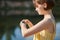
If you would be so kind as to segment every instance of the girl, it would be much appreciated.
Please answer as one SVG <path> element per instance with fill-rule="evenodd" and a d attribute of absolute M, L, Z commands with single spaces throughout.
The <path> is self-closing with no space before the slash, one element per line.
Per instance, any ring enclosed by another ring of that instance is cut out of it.
<path fill-rule="evenodd" d="M 33 0 L 33 5 L 34 3 L 35 8 L 39 15 L 44 15 L 44 16 L 43 20 L 39 21 L 36 25 L 33 25 L 32 22 L 31 22 L 27 19 L 22 20 L 20 23 L 22 35 L 23 37 L 27 37 L 33 35 L 34 33 L 34 37 L 33 40 L 54 40 L 56 27 L 55 25 L 55 21 L 54 17 L 52 13 L 52 9 L 54 6 L 54 0 Z M 28 30 L 26 27 L 26 23 L 30 28 Z"/>

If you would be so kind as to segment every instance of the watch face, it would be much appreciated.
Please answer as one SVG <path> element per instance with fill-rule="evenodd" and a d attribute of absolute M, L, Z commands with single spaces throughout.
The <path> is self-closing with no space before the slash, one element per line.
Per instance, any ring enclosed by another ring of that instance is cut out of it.
<path fill-rule="evenodd" d="M 22 23 L 25 23 L 23 20 Z"/>
<path fill-rule="evenodd" d="M 21 24 L 27 24 L 23 21 L 21 21 Z"/>

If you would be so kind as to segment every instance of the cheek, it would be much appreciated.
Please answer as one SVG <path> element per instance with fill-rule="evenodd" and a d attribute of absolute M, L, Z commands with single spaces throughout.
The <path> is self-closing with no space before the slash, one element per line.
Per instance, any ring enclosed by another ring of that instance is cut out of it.
<path fill-rule="evenodd" d="M 38 12 L 40 11 L 39 8 L 34 9 Z"/>
<path fill-rule="evenodd" d="M 34 7 L 37 8 L 38 6 L 38 4 L 36 3 L 34 3 Z"/>
<path fill-rule="evenodd" d="M 36 10 L 37 11 L 41 11 L 41 8 L 40 7 L 36 7 L 35 11 Z"/>
<path fill-rule="evenodd" d="M 38 8 L 41 9 L 44 7 L 41 5 L 39 5 Z"/>
<path fill-rule="evenodd" d="M 39 15 L 42 15 L 42 10 L 38 8 L 34 9 L 37 11 Z"/>
<path fill-rule="evenodd" d="M 35 3 L 34 6 L 36 9 L 38 7 Z"/>

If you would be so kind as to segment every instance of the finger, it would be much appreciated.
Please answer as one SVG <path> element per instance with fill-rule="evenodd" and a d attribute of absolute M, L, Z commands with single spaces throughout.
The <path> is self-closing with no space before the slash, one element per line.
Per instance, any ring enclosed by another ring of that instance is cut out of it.
<path fill-rule="evenodd" d="M 28 19 L 24 19 L 22 20 L 26 20 Z"/>

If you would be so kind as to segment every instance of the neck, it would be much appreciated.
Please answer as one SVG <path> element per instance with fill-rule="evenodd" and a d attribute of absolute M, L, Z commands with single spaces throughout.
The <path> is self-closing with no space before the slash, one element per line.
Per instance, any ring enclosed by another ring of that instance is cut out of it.
<path fill-rule="evenodd" d="M 53 18 L 52 10 L 49 10 L 44 12 L 45 14 L 44 13 L 44 18 Z"/>

